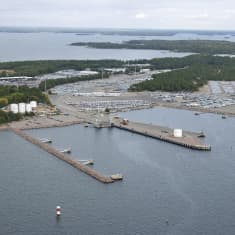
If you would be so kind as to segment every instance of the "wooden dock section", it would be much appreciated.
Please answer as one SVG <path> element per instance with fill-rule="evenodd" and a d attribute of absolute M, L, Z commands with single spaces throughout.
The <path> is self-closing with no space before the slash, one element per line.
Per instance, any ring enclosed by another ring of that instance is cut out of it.
<path fill-rule="evenodd" d="M 174 137 L 173 133 L 174 129 L 169 128 L 150 124 L 146 124 L 142 123 L 129 121 L 127 122 L 123 122 L 123 120 L 119 118 L 114 118 L 112 122 L 112 126 L 120 129 L 139 134 L 149 137 L 157 139 L 174 144 L 182 146 L 188 148 L 198 150 L 210 151 L 212 146 L 202 143 L 200 136 L 200 133 L 191 132 L 187 131 L 183 131 L 183 136 L 181 137 Z"/>
<path fill-rule="evenodd" d="M 116 180 L 111 179 L 111 177 L 109 176 L 105 176 L 101 174 L 89 167 L 65 155 L 64 154 L 45 143 L 44 143 L 39 140 L 28 135 L 24 132 L 18 129 L 11 128 L 10 131 L 11 129 L 14 133 L 23 138 L 29 142 L 39 147 L 49 153 L 53 155 L 59 159 L 69 164 L 90 176 L 103 183 L 112 183 Z"/>

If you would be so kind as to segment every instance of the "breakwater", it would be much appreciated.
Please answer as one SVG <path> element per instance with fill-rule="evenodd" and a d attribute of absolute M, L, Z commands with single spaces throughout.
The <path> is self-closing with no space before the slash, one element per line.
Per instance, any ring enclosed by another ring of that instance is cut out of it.
<path fill-rule="evenodd" d="M 17 135 L 23 138 L 29 142 L 37 146 L 56 157 L 61 160 L 69 164 L 75 168 L 94 178 L 100 182 L 105 183 L 112 183 L 115 181 L 109 176 L 105 176 L 96 171 L 89 167 L 69 157 L 45 143 L 44 143 L 39 140 L 32 137 L 28 135 L 24 132 L 18 129 L 12 128 L 9 129 L 14 132 Z"/>

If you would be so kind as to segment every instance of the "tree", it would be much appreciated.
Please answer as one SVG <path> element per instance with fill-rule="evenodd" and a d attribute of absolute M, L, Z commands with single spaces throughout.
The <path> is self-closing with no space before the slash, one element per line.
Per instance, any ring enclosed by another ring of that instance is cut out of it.
<path fill-rule="evenodd" d="M 0 108 L 4 107 L 8 105 L 8 99 L 6 98 L 0 98 Z"/>
<path fill-rule="evenodd" d="M 110 113 L 110 109 L 106 107 L 105 110 L 106 113 Z"/>

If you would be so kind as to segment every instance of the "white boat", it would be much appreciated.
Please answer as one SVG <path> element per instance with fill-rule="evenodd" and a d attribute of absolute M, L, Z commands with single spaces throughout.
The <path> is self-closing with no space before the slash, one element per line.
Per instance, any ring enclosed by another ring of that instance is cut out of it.
<path fill-rule="evenodd" d="M 66 148 L 68 149 L 60 150 L 61 153 L 71 153 L 71 148 Z"/>
<path fill-rule="evenodd" d="M 94 160 L 80 160 L 78 161 L 84 165 L 94 165 Z"/>
<path fill-rule="evenodd" d="M 121 174 L 114 174 L 110 176 L 112 180 L 122 180 L 123 179 L 123 175 Z"/>
<path fill-rule="evenodd" d="M 42 138 L 39 140 L 43 143 L 52 143 L 52 140 L 50 139 L 44 138 Z"/>

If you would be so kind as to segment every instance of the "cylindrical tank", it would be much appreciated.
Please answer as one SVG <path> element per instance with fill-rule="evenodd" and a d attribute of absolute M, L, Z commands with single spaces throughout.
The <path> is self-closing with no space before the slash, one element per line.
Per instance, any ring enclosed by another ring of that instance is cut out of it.
<path fill-rule="evenodd" d="M 174 137 L 181 138 L 183 135 L 182 129 L 174 129 L 174 134 L 173 132 Z"/>
<path fill-rule="evenodd" d="M 31 108 L 36 108 L 37 106 L 37 101 L 30 101 Z"/>
<path fill-rule="evenodd" d="M 33 112 L 32 111 L 32 109 L 30 104 L 26 104 L 25 108 L 27 113 Z"/>
<path fill-rule="evenodd" d="M 10 104 L 9 108 L 11 112 L 15 113 L 15 114 L 19 112 L 18 105 L 16 104 Z"/>
<path fill-rule="evenodd" d="M 19 103 L 19 113 L 25 113 L 26 111 L 26 104 L 24 103 Z"/>

